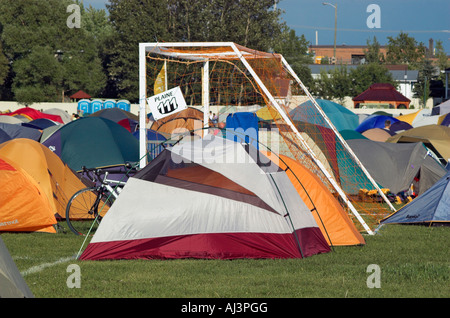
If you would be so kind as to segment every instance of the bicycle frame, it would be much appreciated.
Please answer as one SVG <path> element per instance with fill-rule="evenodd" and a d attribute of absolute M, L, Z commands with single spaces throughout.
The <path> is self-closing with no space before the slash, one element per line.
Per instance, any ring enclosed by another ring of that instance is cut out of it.
<path fill-rule="evenodd" d="M 102 181 L 102 187 L 103 187 L 111 193 L 114 197 L 116 200 L 120 192 L 122 188 L 120 187 L 123 186 L 127 183 L 126 182 L 110 179 L 107 178 L 108 174 L 108 172 L 105 172 L 105 175 Z M 110 185 L 113 184 L 117 185 L 114 188 Z"/>

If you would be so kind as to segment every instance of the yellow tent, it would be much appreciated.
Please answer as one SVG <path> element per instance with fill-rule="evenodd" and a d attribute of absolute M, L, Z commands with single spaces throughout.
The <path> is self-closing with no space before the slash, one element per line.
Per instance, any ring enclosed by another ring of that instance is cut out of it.
<path fill-rule="evenodd" d="M 395 117 L 397 119 L 401 121 L 406 122 L 412 125 L 412 124 L 414 120 L 419 114 L 420 110 L 419 111 L 412 113 L 404 115 L 402 115 Z"/>
<path fill-rule="evenodd" d="M 303 200 L 313 213 L 314 217 L 329 245 L 337 246 L 360 245 L 365 244 L 365 240 L 359 232 L 345 211 L 333 195 L 318 177 L 298 162 L 290 158 L 283 155 L 279 155 L 279 159 L 275 154 L 267 153 L 265 154 L 282 169 L 284 169 Z"/>
<path fill-rule="evenodd" d="M 279 114 L 277 110 L 273 109 L 272 111 L 275 115 L 275 117 L 273 117 L 271 112 L 268 108 L 268 106 L 266 106 L 256 111 L 256 115 L 260 118 L 264 120 L 268 120 L 269 121 L 279 119 L 281 118 L 281 115 Z"/>
<path fill-rule="evenodd" d="M 432 124 L 434 125 L 429 125 L 417 127 L 410 129 L 392 136 L 386 140 L 386 142 L 395 143 L 404 143 L 406 142 L 411 143 L 422 142 L 429 148 L 436 152 L 436 155 L 441 159 L 443 164 L 447 162 L 450 158 L 450 127 L 440 125 Z"/>
<path fill-rule="evenodd" d="M 430 109 L 422 109 L 410 114 L 402 115 L 396 117 L 398 120 L 403 121 L 408 123 L 415 128 L 422 126 L 425 126 L 434 124 L 439 125 L 442 123 L 446 116 L 446 114 L 440 115 L 431 115 L 431 112 L 432 113 Z"/>

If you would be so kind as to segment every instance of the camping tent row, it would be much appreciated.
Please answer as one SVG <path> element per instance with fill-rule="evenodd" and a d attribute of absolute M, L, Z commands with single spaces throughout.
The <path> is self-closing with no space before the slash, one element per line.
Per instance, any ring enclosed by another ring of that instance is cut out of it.
<path fill-rule="evenodd" d="M 34 109 L 30 107 L 24 107 L 15 111 L 6 113 L 0 114 L 0 122 L 18 123 L 18 121 L 11 122 L 6 120 L 7 116 L 12 117 L 18 119 L 23 122 L 28 122 L 36 119 L 45 118 L 61 124 L 69 122 L 71 119 L 67 112 L 60 109 L 54 108 L 41 112 L 41 111 Z"/>
<path fill-rule="evenodd" d="M 34 129 L 14 124 L 1 124 L 13 128 L 20 128 L 21 133 L 15 134 L 13 138 L 9 138 L 0 144 L 0 157 L 1 161 L 0 170 L 1 177 L 0 214 L 0 231 L 18 231 L 27 232 L 36 231 L 55 232 L 54 226 L 58 219 L 64 219 L 67 202 L 75 192 L 87 186 L 76 172 L 81 170 L 83 165 L 90 168 L 99 167 L 108 168 L 123 165 L 127 162 L 136 162 L 139 158 L 138 139 L 122 126 L 108 119 L 94 116 L 76 120 L 61 126 L 42 143 L 24 135 L 23 130 L 38 132 Z M 122 181 L 126 180 L 126 170 L 123 174 L 114 176 Z"/>
<path fill-rule="evenodd" d="M 389 189 L 395 194 L 408 190 L 417 175 L 421 175 L 419 188 L 421 193 L 427 189 L 445 173 L 445 168 L 426 154 L 430 154 L 429 149 L 424 146 L 424 142 L 429 147 L 427 140 L 415 140 L 414 144 L 396 143 L 378 143 L 374 141 L 385 141 L 399 133 L 399 134 L 414 127 L 393 117 L 380 114 L 375 114 L 368 117 L 360 124 L 357 116 L 346 108 L 333 102 L 319 99 L 317 102 L 327 115 L 336 125 L 355 153 L 360 160 L 381 187 Z M 162 121 L 153 123 L 152 127 L 166 134 L 177 129 L 183 128 L 191 130 L 202 126 L 202 120 L 203 116 L 201 111 L 193 108 L 189 108 L 184 111 L 170 116 Z M 310 102 L 306 102 L 290 111 L 290 115 L 300 128 L 306 125 L 322 128 L 316 128 L 322 135 L 326 134 L 328 141 L 333 134 L 324 127 L 320 127 L 325 123 L 318 121 L 306 124 L 302 121 L 307 119 L 307 107 L 314 107 Z M 239 112 L 239 116 L 230 113 L 226 118 L 227 128 L 233 128 L 241 127 L 245 132 L 248 127 L 256 127 L 251 113 Z M 334 168 L 336 175 L 346 174 L 342 169 L 342 158 L 336 157 L 336 151 L 330 151 L 330 145 L 324 146 L 313 136 L 314 142 L 316 142 L 326 158 L 336 158 L 336 162 L 341 162 L 338 167 Z M 251 143 L 258 149 L 258 134 L 249 136 L 245 141 Z M 239 140 L 237 133 L 231 133 L 227 130 L 226 137 L 235 141 Z M 390 120 L 392 124 L 389 131 L 383 129 L 386 120 Z M 450 128 L 434 125 L 432 130 L 450 130 Z M 379 165 L 384 157 L 390 164 Z M 425 127 L 418 129 L 421 135 Z M 350 141 L 346 139 L 361 139 L 357 141 Z M 308 131 L 314 130 L 309 126 Z M 258 111 L 252 114 L 258 115 Z M 362 134 L 356 131 L 361 130 Z M 425 136 L 430 134 L 425 132 Z M 443 148 L 445 143 L 441 143 Z"/>
<path fill-rule="evenodd" d="M 55 222 L 54 213 L 55 208 L 51 207 L 52 203 L 47 200 L 48 197 L 69 198 L 70 194 L 62 195 L 56 195 L 59 190 L 53 187 L 64 184 L 64 179 L 53 180 L 52 177 L 56 177 L 58 173 L 42 160 L 27 160 L 33 157 L 26 154 L 26 150 L 35 149 L 35 152 L 40 153 L 35 148 L 52 159 L 56 160 L 56 154 L 60 154 L 60 149 L 54 145 L 64 145 L 73 149 L 80 149 L 87 146 L 82 143 L 79 144 L 75 143 L 71 145 L 70 138 L 78 139 L 81 131 L 85 132 L 87 137 L 84 142 L 93 140 L 92 136 L 98 136 L 101 142 L 96 141 L 97 149 L 102 143 L 106 144 L 103 134 L 95 133 L 89 134 L 90 129 L 94 128 L 104 127 L 112 129 L 113 123 L 108 120 L 95 117 L 88 117 L 70 123 L 58 130 L 58 132 L 51 136 L 59 140 L 53 144 L 49 143 L 47 148 L 42 144 L 26 139 L 15 139 L 2 145 L 4 149 L 14 149 L 17 156 L 26 163 L 30 164 L 34 163 L 37 170 L 39 166 L 42 171 L 33 173 L 33 175 L 41 174 L 43 178 L 38 180 L 39 186 L 33 183 L 29 192 L 23 190 L 27 188 L 16 182 L 8 182 L 8 184 L 19 184 L 22 191 L 13 191 L 19 193 L 24 193 L 24 197 L 33 198 L 36 205 L 33 209 L 36 217 L 45 215 L 46 223 L 42 222 L 38 225 L 29 226 L 21 228 L 15 228 L 15 230 L 22 230 L 29 231 L 46 229 L 52 231 L 52 226 Z M 329 202 L 324 207 L 317 210 L 327 209 L 330 210 L 330 218 L 340 220 L 331 223 L 340 225 L 333 229 L 330 222 L 326 221 L 327 225 L 327 230 L 325 230 L 323 221 L 319 222 L 315 221 L 324 234 L 319 234 L 324 236 L 325 245 L 345 245 L 364 244 L 364 241 L 333 196 L 329 193 L 327 201 L 323 199 L 323 194 L 327 192 L 321 190 L 320 181 L 310 174 L 309 179 L 313 180 L 315 191 L 317 196 L 322 196 L 322 200 L 314 197 L 314 201 L 321 202 Z M 5 159 L 5 167 L 4 171 L 5 175 L 11 171 L 15 163 L 8 161 L 9 165 L 6 165 L 7 159 Z M 34 180 L 29 173 L 27 174 L 19 168 L 14 169 L 22 173 L 22 179 L 30 180 Z M 314 207 L 309 202 L 308 211 L 313 210 L 314 212 Z M 64 204 L 53 202 L 54 205 L 64 207 Z M 18 202 L 25 199 L 23 197 L 16 196 Z M 24 145 L 21 147 L 16 146 L 12 147 L 7 145 L 16 145 L 20 143 Z M 68 156 L 69 159 L 77 159 L 75 155 Z M 64 210 L 57 211 L 62 218 Z M 66 166 L 64 167 L 67 173 L 72 171 Z M 25 223 L 21 219 L 17 224 L 23 225 Z M 47 185 L 47 190 L 42 189 L 44 183 Z M 301 178 L 306 181 L 307 173 Z M 305 248 L 306 255 L 309 255 L 308 248 Z M 121 138 L 117 136 L 113 140 L 120 140 Z M 308 195 L 304 195 L 304 200 L 308 199 Z M 124 143 L 131 144 L 131 139 Z M 39 199 L 34 198 L 40 193 Z M 51 148 L 55 151 L 51 152 L 48 148 Z M 5 230 L 14 230 L 11 227 Z M 75 164 L 69 160 L 68 160 L 73 166 Z M 52 138 L 48 138 L 49 142 L 51 142 Z M 322 215 L 322 219 L 328 219 Z M 39 208 L 45 211 L 38 211 Z M 136 138 L 132 139 L 136 143 Z M 293 167 L 292 162 L 289 166 Z M 84 185 L 79 185 L 77 189 L 82 186 Z M 70 192 L 74 193 L 75 189 Z M 3 198 L 7 198 L 6 194 Z M 10 159 L 13 159 L 10 154 Z M 4 180 L 11 180 L 6 178 Z"/>

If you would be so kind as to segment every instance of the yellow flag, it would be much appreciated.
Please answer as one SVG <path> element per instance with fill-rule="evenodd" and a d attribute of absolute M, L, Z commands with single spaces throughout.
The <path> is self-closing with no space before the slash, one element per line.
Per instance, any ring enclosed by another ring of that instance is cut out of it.
<path fill-rule="evenodd" d="M 166 77 L 165 62 L 155 81 L 154 86 L 154 93 L 155 95 L 161 93 L 165 91 L 166 89 L 165 85 Z"/>

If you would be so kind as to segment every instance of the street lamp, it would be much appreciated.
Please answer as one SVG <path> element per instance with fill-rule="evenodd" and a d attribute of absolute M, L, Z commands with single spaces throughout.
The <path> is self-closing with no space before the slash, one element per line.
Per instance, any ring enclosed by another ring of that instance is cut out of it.
<path fill-rule="evenodd" d="M 335 19 L 334 36 L 334 63 L 336 63 L 336 43 L 337 25 L 337 4 L 334 5 L 330 3 L 325 2 L 321 3 L 324 5 L 328 5 L 332 6 L 335 10 Z"/>

